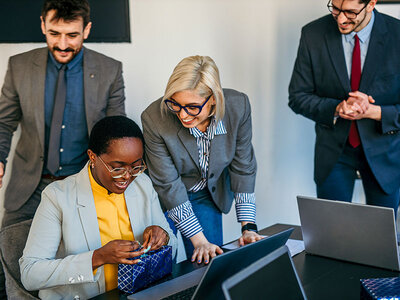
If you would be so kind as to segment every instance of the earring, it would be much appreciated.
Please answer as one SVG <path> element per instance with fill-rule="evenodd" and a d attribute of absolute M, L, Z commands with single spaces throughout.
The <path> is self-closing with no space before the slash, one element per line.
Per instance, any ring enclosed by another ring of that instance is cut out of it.
<path fill-rule="evenodd" d="M 94 162 L 91 162 L 90 165 L 93 170 L 94 168 Z"/>

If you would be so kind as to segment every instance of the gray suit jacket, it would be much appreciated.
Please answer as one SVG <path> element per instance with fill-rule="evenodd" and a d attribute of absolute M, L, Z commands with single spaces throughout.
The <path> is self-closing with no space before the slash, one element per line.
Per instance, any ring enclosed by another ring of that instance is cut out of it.
<path fill-rule="evenodd" d="M 143 131 L 145 140 L 145 153 L 151 179 L 162 203 L 166 209 L 172 209 L 188 200 L 187 191 L 201 179 L 201 172 L 199 164 L 199 155 L 196 140 L 173 113 L 160 111 L 161 98 L 151 104 L 142 114 Z M 251 110 L 248 98 L 245 94 L 229 89 L 224 89 L 225 105 L 225 114 L 223 122 L 228 134 L 216 135 L 211 142 L 209 163 L 208 182 L 207 186 L 216 205 L 224 214 L 230 211 L 233 198 L 233 192 L 254 193 L 256 170 L 256 161 L 251 141 L 252 137 Z"/>
<path fill-rule="evenodd" d="M 92 259 L 93 251 L 101 247 L 101 241 L 95 205 L 88 172 L 88 164 L 78 173 L 63 180 L 54 182 L 44 189 L 42 196 L 42 200 L 34 217 L 22 258 L 20 260 L 21 280 L 27 290 L 40 290 L 39 295 L 41 299 L 71 299 L 78 294 L 81 299 L 86 299 L 105 292 L 104 268 L 100 266 L 94 276 L 92 269 Z M 168 232 L 170 239 L 169 243 L 173 248 L 174 255 L 177 247 L 177 240 L 170 228 L 161 209 L 159 201 L 150 179 L 147 175 L 142 174 L 131 183 L 124 194 L 134 236 L 136 240 L 142 243 L 144 229 L 151 225 L 158 225 Z"/>
<path fill-rule="evenodd" d="M 17 145 L 13 163 L 12 173 L 5 195 L 5 208 L 10 211 L 14 211 L 20 208 L 29 198 L 37 187 L 41 177 L 45 152 L 44 145 L 45 128 L 44 107 L 45 80 L 48 55 L 48 47 L 36 49 L 11 57 L 9 61 L 8 67 L 0 98 L 0 161 L 5 161 L 9 153 L 12 135 L 19 123 L 21 127 L 21 136 Z M 97 121 L 106 116 L 113 115 L 125 115 L 124 103 L 125 99 L 121 63 L 94 51 L 85 48 L 83 60 L 84 86 L 84 97 L 87 125 L 89 132 Z"/>

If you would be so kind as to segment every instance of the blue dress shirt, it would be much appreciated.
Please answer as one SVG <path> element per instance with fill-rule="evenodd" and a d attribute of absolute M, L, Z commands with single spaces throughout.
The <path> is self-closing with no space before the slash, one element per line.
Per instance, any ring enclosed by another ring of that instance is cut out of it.
<path fill-rule="evenodd" d="M 352 32 L 346 35 L 342 35 L 342 41 L 344 52 L 346 63 L 349 79 L 351 75 L 352 59 L 352 55 L 354 47 L 354 37 L 357 33 L 360 43 L 361 64 L 362 70 L 364 65 L 364 64 L 367 53 L 370 37 L 374 22 L 375 18 L 374 12 L 372 12 L 371 18 L 368 24 L 363 29 L 358 32 Z"/>
<path fill-rule="evenodd" d="M 71 62 L 67 63 L 66 76 L 66 82 L 67 90 L 60 144 L 60 167 L 54 176 L 67 176 L 79 172 L 83 167 L 87 161 L 87 152 L 89 136 L 86 119 L 84 98 L 83 75 L 83 53 L 84 49 L 82 49 Z M 46 169 L 52 115 L 58 75 L 58 72 L 62 65 L 56 61 L 51 53 L 49 52 L 47 67 L 45 89 L 45 157 L 43 174 L 47 174 L 51 173 Z"/>

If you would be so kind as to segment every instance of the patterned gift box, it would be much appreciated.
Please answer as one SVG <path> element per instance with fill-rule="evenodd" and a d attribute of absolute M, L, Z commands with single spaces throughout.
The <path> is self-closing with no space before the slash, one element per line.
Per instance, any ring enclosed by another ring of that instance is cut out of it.
<path fill-rule="evenodd" d="M 118 289 L 119 289 L 127 293 L 133 293 L 147 286 L 172 272 L 172 246 L 164 246 L 159 249 L 154 251 L 150 251 L 141 257 L 142 262 L 134 265 L 119 264 L 118 269 Z"/>
<path fill-rule="evenodd" d="M 385 278 L 363 279 L 360 280 L 361 286 L 361 300 L 400 300 L 400 277 L 395 277 L 393 278 Z"/>

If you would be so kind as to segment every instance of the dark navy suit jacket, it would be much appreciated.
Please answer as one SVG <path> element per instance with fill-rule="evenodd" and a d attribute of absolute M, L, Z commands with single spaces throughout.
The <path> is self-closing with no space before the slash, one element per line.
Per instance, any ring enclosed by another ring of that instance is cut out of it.
<path fill-rule="evenodd" d="M 348 94 L 351 90 L 350 83 L 346 67 L 341 35 L 337 27 L 337 23 L 331 15 L 327 15 L 310 23 L 303 27 L 297 56 L 292 77 L 289 88 L 289 105 L 294 111 L 316 122 L 315 128 L 316 134 L 314 178 L 317 184 L 322 183 L 327 177 L 343 151 L 348 135 L 351 122 L 340 117 L 334 125 L 333 119 L 336 107 L 341 101 L 348 98 Z M 363 119 L 357 121 L 358 129 L 365 155 L 371 169 L 383 190 L 389 194 L 400 186 L 400 32 L 400 21 L 387 15 L 381 14 L 375 10 L 375 20 L 371 34 L 369 46 L 362 73 L 359 91 L 372 96 L 382 109 L 382 120 Z"/>

